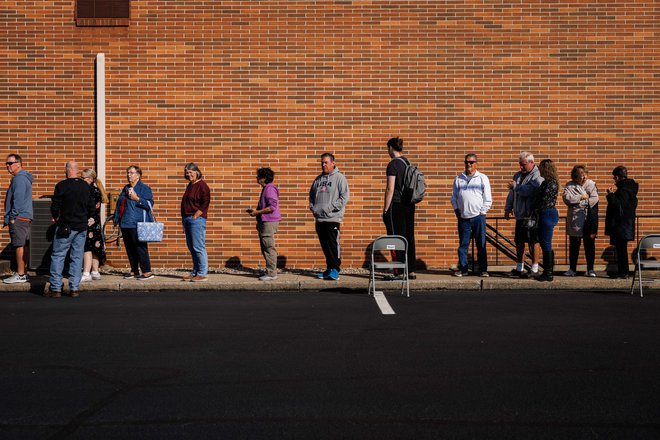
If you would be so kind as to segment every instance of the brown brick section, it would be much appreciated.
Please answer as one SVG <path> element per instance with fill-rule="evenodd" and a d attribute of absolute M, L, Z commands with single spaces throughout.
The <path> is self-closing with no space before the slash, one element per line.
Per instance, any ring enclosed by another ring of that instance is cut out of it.
<path fill-rule="evenodd" d="M 362 266 L 368 241 L 385 231 L 380 220 L 386 162 L 385 141 L 394 134 L 404 137 L 409 157 L 423 169 L 430 187 L 427 199 L 419 206 L 417 230 L 418 257 L 430 268 L 446 267 L 455 261 L 455 221 L 449 201 L 452 179 L 462 168 L 463 154 L 473 151 L 481 156 L 481 170 L 491 177 L 494 195 L 493 215 L 503 215 L 505 181 L 515 172 L 518 152 L 530 148 L 540 160 L 549 157 L 557 161 L 563 182 L 576 162 L 588 164 L 604 198 L 612 167 L 624 163 L 640 184 L 640 215 L 660 215 L 658 172 L 658 27 L 660 6 L 654 1 L 366 1 L 143 1 L 132 2 L 130 26 L 115 28 L 76 27 L 73 1 L 4 1 L 0 13 L 0 144 L 7 154 L 17 149 L 26 159 L 25 167 L 35 174 L 35 196 L 47 196 L 63 174 L 63 162 L 74 157 L 85 167 L 95 166 L 94 61 L 97 53 L 106 53 L 108 188 L 121 188 L 127 164 L 140 164 L 145 172 L 144 181 L 154 189 L 158 216 L 166 223 L 166 242 L 151 246 L 154 267 L 184 267 L 190 264 L 179 219 L 179 201 L 185 186 L 181 167 L 190 160 L 200 165 L 214 193 L 207 232 L 211 267 L 221 267 L 234 257 L 247 266 L 263 265 L 252 220 L 243 211 L 256 203 L 259 192 L 253 174 L 258 166 L 272 166 L 282 195 L 283 218 L 277 244 L 289 267 L 321 266 L 323 262 L 306 201 L 308 187 L 319 170 L 319 153 L 332 150 L 352 189 L 342 233 L 344 266 Z M 658 219 L 642 221 L 642 232 L 659 229 Z M 564 234 L 560 222 L 554 244 L 563 252 Z M 124 262 L 122 251 L 110 250 L 112 262 Z M 607 237 L 597 240 L 599 255 L 606 249 Z"/>

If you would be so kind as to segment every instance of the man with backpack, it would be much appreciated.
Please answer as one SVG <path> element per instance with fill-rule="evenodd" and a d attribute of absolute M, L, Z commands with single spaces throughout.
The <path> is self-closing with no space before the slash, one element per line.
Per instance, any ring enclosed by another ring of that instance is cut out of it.
<path fill-rule="evenodd" d="M 406 238 L 408 245 L 407 253 L 408 257 L 408 270 L 410 279 L 415 279 L 415 264 L 416 260 L 414 230 L 415 214 L 415 205 L 423 196 L 423 177 L 403 154 L 403 139 L 395 137 L 388 140 L 387 145 L 387 151 L 392 160 L 388 164 L 386 171 L 387 176 L 383 210 L 383 218 L 388 235 L 400 235 Z M 421 190 L 413 190 L 415 177 L 421 176 Z M 395 251 L 397 261 L 404 262 L 406 255 L 402 252 Z M 390 279 L 400 279 L 402 274 L 395 273 Z"/>

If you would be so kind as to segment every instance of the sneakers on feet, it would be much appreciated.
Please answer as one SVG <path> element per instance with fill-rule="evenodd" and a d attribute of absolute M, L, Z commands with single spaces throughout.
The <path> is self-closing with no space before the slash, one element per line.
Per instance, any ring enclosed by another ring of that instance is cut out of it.
<path fill-rule="evenodd" d="M 585 275 L 585 276 L 590 277 L 596 277 L 597 275 L 595 271 L 593 270 L 589 270 Z"/>
<path fill-rule="evenodd" d="M 91 274 L 83 274 L 81 277 L 80 282 L 91 282 L 92 280 L 92 278 Z"/>
<path fill-rule="evenodd" d="M 14 274 L 7 278 L 3 279 L 3 282 L 7 284 L 22 283 L 24 283 L 28 281 L 28 277 L 26 274 L 20 275 L 18 273 L 14 273 Z"/>
<path fill-rule="evenodd" d="M 339 279 L 339 273 L 337 269 L 330 269 L 328 275 L 323 279 L 328 280 L 335 280 L 335 281 Z"/>
<path fill-rule="evenodd" d="M 133 279 L 135 278 L 135 274 L 131 272 L 130 272 L 123 275 L 123 279 L 129 280 L 127 279 Z"/>
<path fill-rule="evenodd" d="M 457 277 L 461 277 L 468 276 L 468 272 L 455 271 L 454 273 L 453 271 L 453 276 Z"/>
<path fill-rule="evenodd" d="M 91 272 L 91 276 L 92 280 L 100 280 L 101 278 L 101 274 L 98 272 Z"/>
<path fill-rule="evenodd" d="M 563 273 L 563 276 L 572 277 L 576 276 L 576 272 L 570 269 Z"/>
<path fill-rule="evenodd" d="M 524 271 L 520 271 L 516 269 L 512 269 L 510 273 L 511 276 L 516 277 L 522 277 L 526 272 L 523 270 Z"/>
<path fill-rule="evenodd" d="M 330 273 L 330 269 L 326 269 L 325 271 L 321 273 L 317 273 L 316 276 L 319 279 L 325 279 Z"/>
<path fill-rule="evenodd" d="M 480 273 L 480 276 L 483 277 L 488 277 L 490 276 L 488 272 L 484 271 Z"/>
<path fill-rule="evenodd" d="M 148 275 L 144 274 L 142 274 L 135 276 L 135 280 L 136 279 L 140 281 L 143 281 L 151 279 L 155 278 L 154 277 L 153 273 L 149 273 Z"/>
<path fill-rule="evenodd" d="M 279 277 L 275 276 L 271 276 L 266 274 L 260 277 L 259 278 L 260 281 L 272 281 L 277 279 Z"/>

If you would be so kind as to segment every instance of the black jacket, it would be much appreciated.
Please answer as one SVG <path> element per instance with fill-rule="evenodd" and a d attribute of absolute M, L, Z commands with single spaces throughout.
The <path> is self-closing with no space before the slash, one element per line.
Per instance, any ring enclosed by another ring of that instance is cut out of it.
<path fill-rule="evenodd" d="M 58 183 L 55 188 L 51 206 L 51 215 L 59 224 L 69 226 L 72 230 L 79 231 L 86 230 L 88 226 L 88 219 L 94 217 L 96 205 L 93 192 L 88 184 L 80 178 L 68 178 Z"/>
<path fill-rule="evenodd" d="M 638 190 L 638 184 L 632 179 L 625 179 L 616 182 L 617 191 L 607 194 L 608 207 L 606 211 L 605 234 L 610 236 L 610 240 L 613 245 L 615 240 L 635 240 L 635 228 L 636 210 L 638 202 L 637 196 Z"/>

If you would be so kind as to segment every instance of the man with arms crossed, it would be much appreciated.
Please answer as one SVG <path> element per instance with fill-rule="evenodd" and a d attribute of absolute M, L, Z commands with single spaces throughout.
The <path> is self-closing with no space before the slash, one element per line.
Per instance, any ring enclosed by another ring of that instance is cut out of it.
<path fill-rule="evenodd" d="M 477 170 L 478 158 L 476 154 L 471 153 L 466 155 L 464 160 L 465 172 L 457 176 L 453 184 L 451 201 L 458 220 L 459 247 L 458 252 L 458 270 L 453 274 L 458 277 L 466 276 L 468 272 L 467 254 L 471 236 L 474 235 L 476 243 L 481 277 L 489 277 L 487 269 L 486 232 L 486 215 L 492 205 L 491 189 L 488 177 Z"/>
<path fill-rule="evenodd" d="M 519 157 L 519 163 L 520 169 L 507 184 L 509 191 L 506 201 L 505 210 L 505 219 L 509 219 L 513 212 L 516 218 L 515 231 L 515 238 L 517 261 L 516 268 L 510 272 L 515 276 L 526 277 L 527 275 L 524 271 L 524 259 L 525 243 L 528 243 L 532 258 L 531 277 L 539 276 L 538 267 L 540 253 L 540 246 L 535 231 L 527 227 L 527 220 L 531 218 L 533 213 L 535 196 L 537 191 L 544 179 L 540 176 L 540 172 L 534 163 L 534 156 L 529 151 L 522 151 Z"/>
<path fill-rule="evenodd" d="M 8 227 L 12 245 L 15 250 L 17 272 L 2 281 L 7 284 L 28 282 L 28 277 L 26 273 L 28 257 L 26 247 L 30 237 L 31 225 L 33 218 L 32 195 L 32 189 L 33 175 L 22 168 L 22 158 L 17 154 L 9 154 L 6 159 L 6 168 L 13 177 L 6 195 L 4 220 L 3 227 Z"/>

